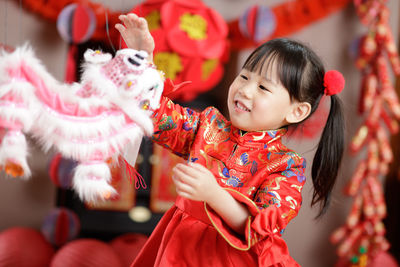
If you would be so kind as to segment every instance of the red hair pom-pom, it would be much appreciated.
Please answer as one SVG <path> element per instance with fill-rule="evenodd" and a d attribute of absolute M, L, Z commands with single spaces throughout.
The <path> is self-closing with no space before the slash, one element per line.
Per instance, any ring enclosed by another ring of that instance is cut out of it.
<path fill-rule="evenodd" d="M 324 93 L 329 96 L 334 95 L 339 93 L 343 90 L 345 83 L 345 81 L 343 75 L 339 72 L 335 70 L 330 70 L 325 73 L 324 78 L 324 85 L 325 89 Z"/>

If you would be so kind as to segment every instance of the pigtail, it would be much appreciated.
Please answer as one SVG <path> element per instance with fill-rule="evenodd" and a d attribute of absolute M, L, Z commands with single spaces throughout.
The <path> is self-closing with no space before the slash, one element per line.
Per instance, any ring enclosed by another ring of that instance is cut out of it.
<path fill-rule="evenodd" d="M 314 157 L 312 168 L 312 175 L 314 190 L 311 207 L 320 202 L 320 211 L 317 217 L 319 217 L 324 214 L 329 204 L 330 195 L 336 180 L 344 149 L 344 120 L 341 103 L 340 99 L 335 95 L 331 95 L 331 105 L 329 115 L 320 139 L 316 153 Z"/>

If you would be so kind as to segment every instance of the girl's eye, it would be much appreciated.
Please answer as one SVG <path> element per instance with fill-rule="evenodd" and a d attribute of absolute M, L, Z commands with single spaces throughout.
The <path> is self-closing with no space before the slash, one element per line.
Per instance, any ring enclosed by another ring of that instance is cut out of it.
<path fill-rule="evenodd" d="M 245 80 L 248 80 L 247 76 L 243 75 L 241 75 L 239 76 Z"/>
<path fill-rule="evenodd" d="M 260 85 L 259 84 L 259 88 L 263 90 L 270 91 L 270 90 L 265 87 L 266 86 Z"/>

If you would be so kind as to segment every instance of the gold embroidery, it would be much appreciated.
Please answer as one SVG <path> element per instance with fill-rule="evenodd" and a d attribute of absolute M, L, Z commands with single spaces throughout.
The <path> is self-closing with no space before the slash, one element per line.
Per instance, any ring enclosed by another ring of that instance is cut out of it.
<path fill-rule="evenodd" d="M 280 188 L 280 182 L 283 181 L 287 181 L 286 177 L 280 176 L 279 176 L 274 179 L 276 186 L 274 187 L 270 187 L 271 190 L 279 190 Z"/>
<path fill-rule="evenodd" d="M 298 185 L 293 184 L 290 186 L 298 190 L 298 192 L 301 192 L 303 186 L 301 184 L 300 186 Z"/>

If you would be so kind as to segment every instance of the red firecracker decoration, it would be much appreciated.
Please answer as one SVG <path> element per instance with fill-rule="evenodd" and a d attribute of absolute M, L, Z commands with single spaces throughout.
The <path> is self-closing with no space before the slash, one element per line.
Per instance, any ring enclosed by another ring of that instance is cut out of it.
<path fill-rule="evenodd" d="M 12 227 L 0 233 L 0 266 L 36 267 L 48 266 L 54 253 L 54 249 L 51 245 L 40 232 L 34 229 L 21 227 Z"/>
<path fill-rule="evenodd" d="M 183 101 L 191 101 L 201 93 L 209 90 L 219 82 L 223 75 L 223 63 L 227 60 L 228 50 L 228 28 L 226 23 L 218 13 L 205 5 L 199 0 L 186 1 L 187 0 L 149 0 L 133 8 L 131 12 L 143 17 L 147 20 L 151 34 L 155 40 L 154 62 L 160 70 L 164 72 L 166 77 L 172 80 L 176 85 L 186 81 L 193 81 L 182 89 L 168 96 L 174 99 L 179 99 Z"/>
<path fill-rule="evenodd" d="M 331 236 L 332 243 L 338 244 L 337 253 L 343 266 L 371 266 L 375 259 L 389 248 L 389 244 L 385 237 L 385 228 L 382 221 L 386 214 L 386 206 L 382 187 L 380 179 L 387 174 L 389 163 L 394 159 L 389 142 L 389 135 L 397 132 L 399 127 L 397 122 L 400 118 L 400 107 L 398 98 L 390 78 L 389 69 L 390 65 L 395 75 L 400 75 L 400 62 L 389 24 L 389 10 L 386 6 L 386 1 L 380 0 L 354 0 L 357 12 L 362 23 L 368 27 L 368 32 L 362 37 L 358 43 L 359 48 L 356 63 L 362 74 L 361 93 L 359 104 L 359 112 L 366 115 L 365 121 L 359 128 L 352 140 L 350 146 L 351 152 L 358 153 L 365 147 L 367 151 L 366 157 L 361 159 L 345 189 L 345 194 L 355 198 L 345 224 L 336 230 Z"/>

